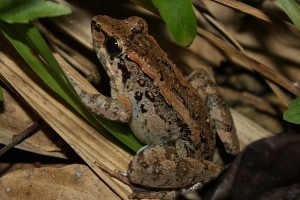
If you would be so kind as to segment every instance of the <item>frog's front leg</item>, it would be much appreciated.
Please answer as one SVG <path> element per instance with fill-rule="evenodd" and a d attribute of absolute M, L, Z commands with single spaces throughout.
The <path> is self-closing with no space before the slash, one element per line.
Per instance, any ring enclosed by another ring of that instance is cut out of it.
<path fill-rule="evenodd" d="M 220 139 L 224 145 L 226 151 L 231 154 L 236 155 L 239 151 L 239 141 L 237 136 L 236 131 L 230 111 L 228 106 L 222 96 L 215 82 L 206 71 L 202 70 L 197 70 L 190 75 L 188 79 L 192 86 L 197 89 L 198 93 L 205 103 L 209 109 L 209 113 L 213 122 L 213 125 Z"/>
<path fill-rule="evenodd" d="M 105 96 L 99 93 L 100 94 L 91 94 L 84 91 L 73 79 L 69 77 L 69 79 L 75 90 L 80 97 L 80 98 L 85 106 L 93 113 L 98 116 L 100 116 L 113 121 L 128 122 L 129 122 L 132 116 L 132 106 L 131 102 L 128 97 L 123 96 L 119 96 L 119 98 L 117 99 L 113 99 Z"/>
<path fill-rule="evenodd" d="M 129 165 L 128 170 L 128 180 L 132 183 L 149 188 L 171 189 L 187 187 L 199 182 L 203 182 L 219 175 L 220 171 L 220 166 L 208 160 L 198 160 L 192 157 L 186 157 L 190 149 L 184 149 L 186 145 L 178 144 L 182 141 L 177 141 L 172 144 L 170 142 L 154 145 L 147 146 L 139 151 L 137 155 L 133 159 Z M 177 147 L 181 145 L 181 149 Z"/>

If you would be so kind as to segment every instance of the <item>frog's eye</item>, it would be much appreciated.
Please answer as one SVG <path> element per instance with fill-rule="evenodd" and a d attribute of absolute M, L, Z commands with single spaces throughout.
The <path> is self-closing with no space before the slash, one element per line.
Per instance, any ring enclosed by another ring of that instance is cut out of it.
<path fill-rule="evenodd" d="M 118 39 L 114 37 L 110 37 L 106 40 L 105 45 L 106 49 L 109 55 L 110 54 L 112 56 L 116 57 L 120 55 L 122 51 L 122 44 L 119 39 Z"/>

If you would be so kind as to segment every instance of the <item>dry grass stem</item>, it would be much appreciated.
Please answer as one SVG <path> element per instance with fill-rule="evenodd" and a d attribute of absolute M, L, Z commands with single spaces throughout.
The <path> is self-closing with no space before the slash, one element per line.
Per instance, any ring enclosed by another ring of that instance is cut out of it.
<path fill-rule="evenodd" d="M 223 5 L 237 10 L 267 22 L 278 25 L 284 29 L 286 29 L 295 34 L 300 35 L 300 32 L 294 25 L 290 23 L 277 18 L 269 15 L 265 13 L 262 11 L 250 6 L 238 1 L 234 0 L 210 0 L 212 1 Z"/>
<path fill-rule="evenodd" d="M 204 29 L 198 28 L 197 30 L 197 34 L 202 37 L 206 39 L 214 45 L 219 48 L 223 51 L 230 57 L 236 59 L 235 61 L 242 64 L 245 66 L 249 67 L 254 71 L 260 74 L 269 80 L 283 87 L 284 88 L 297 96 L 300 96 L 300 89 L 294 86 L 293 82 L 292 82 L 273 70 L 269 67 L 259 62 L 254 59 L 249 57 L 243 53 L 239 51 L 228 45 L 217 37 L 212 34 Z"/>

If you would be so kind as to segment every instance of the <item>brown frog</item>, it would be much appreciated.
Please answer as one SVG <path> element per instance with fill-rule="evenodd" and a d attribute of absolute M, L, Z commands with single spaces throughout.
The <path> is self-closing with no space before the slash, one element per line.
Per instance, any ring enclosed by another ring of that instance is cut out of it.
<path fill-rule="evenodd" d="M 239 151 L 239 142 L 230 112 L 215 83 L 205 71 L 196 71 L 187 80 L 158 44 L 152 36 L 148 35 L 148 27 L 145 21 L 138 17 L 131 17 L 125 20 L 119 20 L 104 16 L 95 16 L 91 22 L 93 41 L 95 50 L 110 79 L 111 97 L 107 97 L 100 94 L 89 94 L 76 88 L 86 106 L 97 115 L 116 121 L 128 123 L 133 132 L 138 139 L 147 145 L 139 151 L 128 166 L 127 176 L 130 183 L 138 187 L 144 188 L 148 191 L 173 191 L 190 187 L 195 184 L 208 181 L 220 173 L 221 167 L 210 160 L 215 149 L 215 136 L 218 135 L 228 153 L 236 155 Z M 151 197 L 150 192 L 145 196 Z"/>

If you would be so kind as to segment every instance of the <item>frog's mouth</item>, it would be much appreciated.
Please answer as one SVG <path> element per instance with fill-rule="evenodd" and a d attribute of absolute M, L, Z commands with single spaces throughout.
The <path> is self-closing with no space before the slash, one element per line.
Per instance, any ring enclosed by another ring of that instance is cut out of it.
<path fill-rule="evenodd" d="M 115 58 L 113 58 L 107 54 L 106 50 L 107 49 L 103 48 L 103 44 L 98 44 L 97 40 L 94 43 L 94 48 L 96 52 L 98 59 L 101 64 L 98 69 L 101 76 L 101 80 L 99 84 L 100 85 L 99 91 L 103 94 L 107 96 L 112 97 L 113 96 L 112 92 L 118 91 L 117 85 L 121 84 L 119 83 L 123 73 L 119 68 L 119 59 Z"/>
<path fill-rule="evenodd" d="M 94 48 L 94 52 L 96 56 L 94 62 L 97 67 L 96 68 L 95 77 L 92 82 L 99 92 L 108 97 L 112 96 L 111 95 L 110 93 L 111 87 L 115 87 L 113 81 L 111 84 L 111 81 L 110 74 L 106 73 L 108 72 L 108 69 L 106 67 L 106 63 L 104 63 L 103 64 L 102 59 L 105 60 L 105 58 L 103 57 L 101 52 L 99 52 L 99 46 L 96 41 L 93 42 Z M 94 77 L 94 75 L 91 76 Z"/>

